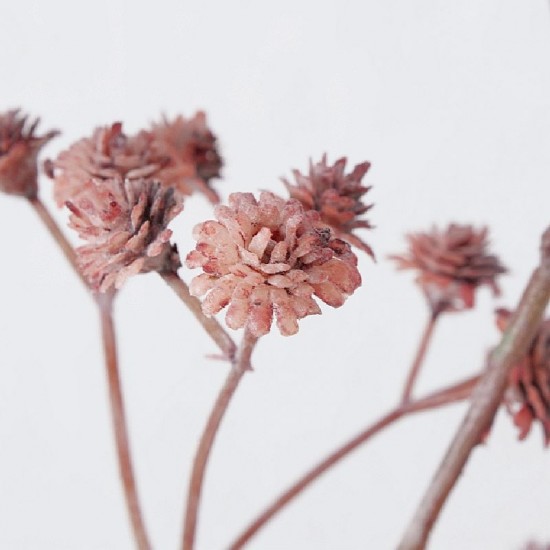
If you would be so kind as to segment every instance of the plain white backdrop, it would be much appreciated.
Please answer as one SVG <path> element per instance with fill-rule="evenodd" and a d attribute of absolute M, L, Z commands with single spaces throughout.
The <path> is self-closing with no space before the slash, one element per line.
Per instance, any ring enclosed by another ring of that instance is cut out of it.
<path fill-rule="evenodd" d="M 0 111 L 19 106 L 64 133 L 44 151 L 50 157 L 97 126 L 121 119 L 130 134 L 165 113 L 189 115 L 204 108 L 218 137 L 226 163 L 223 180 L 216 185 L 224 198 L 232 191 L 283 190 L 279 178 L 328 152 L 330 161 L 347 154 L 351 162 L 372 161 L 366 182 L 375 185 L 367 198 L 377 203 L 369 217 L 377 227 L 366 238 L 380 258 L 377 265 L 361 254 L 363 285 L 342 308 L 303 320 L 298 336 L 284 339 L 275 332 L 261 340 L 254 358 L 255 371 L 245 377 L 222 427 L 208 470 L 198 536 L 198 550 L 220 549 L 283 488 L 325 454 L 394 404 L 428 312 L 410 274 L 397 274 L 385 255 L 403 250 L 405 232 L 453 222 L 490 225 L 493 248 L 511 270 L 502 280 L 503 297 L 495 302 L 485 290 L 479 292 L 476 311 L 443 318 L 417 389 L 424 392 L 478 371 L 488 349 L 499 340 L 491 317 L 495 305 L 514 307 L 537 259 L 539 236 L 550 220 L 550 13 L 546 0 L 470 0 L 452 3 L 433 0 L 279 2 L 163 1 L 142 3 L 100 0 L 86 2 L 24 0 L 0 6 Z M 0 549 L 121 550 L 133 548 L 114 453 L 96 310 L 26 202 L 0 196 Z M 155 549 L 177 548 L 191 459 L 208 411 L 228 368 L 204 357 L 216 349 L 158 276 L 149 275 L 133 278 L 121 292 L 116 308 L 121 360 L 139 487 Z M 249 546 L 253 549 L 280 550 L 391 549 L 395 546 L 466 409 L 463 404 L 402 421 L 343 462 L 287 508 Z M 476 450 L 434 530 L 430 548 L 450 550 L 514 550 L 531 538 L 550 542 L 550 457 L 537 426 L 526 442 L 518 443 L 512 422 L 502 410 L 486 445 Z M 192 197 L 173 227 L 182 254 L 192 248 L 191 227 L 212 214 L 203 197 Z M 42 181 L 42 198 L 54 209 L 49 181 Z M 56 217 L 65 228 L 66 213 L 56 210 Z"/>

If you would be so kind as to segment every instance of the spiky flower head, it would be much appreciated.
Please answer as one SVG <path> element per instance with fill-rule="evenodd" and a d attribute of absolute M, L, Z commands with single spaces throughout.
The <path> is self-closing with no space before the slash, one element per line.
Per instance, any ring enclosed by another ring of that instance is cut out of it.
<path fill-rule="evenodd" d="M 197 296 L 207 295 L 202 303 L 203 312 L 211 316 L 227 306 L 226 321 L 229 327 L 234 329 L 246 327 L 256 338 L 269 332 L 274 314 L 281 335 L 292 335 L 298 331 L 298 320 L 308 315 L 322 313 L 313 296 L 334 307 L 338 307 L 361 285 L 361 278 L 356 266 L 357 258 L 347 243 L 334 237 L 332 230 L 321 222 L 319 212 L 305 210 L 298 200 L 285 200 L 269 192 L 262 192 L 258 201 L 251 193 L 235 193 L 229 196 L 229 206 L 220 205 L 215 208 L 216 221 L 210 220 L 195 226 L 194 236 L 197 241 L 196 249 L 187 256 L 186 265 L 191 268 L 202 267 L 203 273 L 194 278 L 190 287 L 191 293 Z"/>
<path fill-rule="evenodd" d="M 40 119 L 29 121 L 28 116 L 21 113 L 19 109 L 15 109 L 0 114 L 0 191 L 9 194 L 31 198 L 36 197 L 38 190 L 38 176 L 37 157 L 42 147 L 55 136 L 59 134 L 58 130 L 53 130 L 41 136 L 34 135 Z"/>
<path fill-rule="evenodd" d="M 183 209 L 183 200 L 173 188 L 164 188 L 159 182 L 143 179 L 128 180 L 112 179 L 101 179 L 88 182 L 85 190 L 75 202 L 66 202 L 71 212 L 70 225 L 88 244 L 77 248 L 77 260 L 92 289 L 104 292 L 113 287 L 119 289 L 130 275 L 152 271 L 174 271 L 181 265 L 176 246 L 169 243 L 172 232 L 166 225 Z"/>
<path fill-rule="evenodd" d="M 332 165 L 328 165 L 326 154 L 321 161 L 314 164 L 310 161 L 309 174 L 305 175 L 297 170 L 293 171 L 295 183 L 291 183 L 286 179 L 282 179 L 291 197 L 300 201 L 306 209 L 311 209 L 319 212 L 323 221 L 332 227 L 335 232 L 336 236 L 346 241 L 367 253 L 374 259 L 374 254 L 370 246 L 358 237 L 353 231 L 360 228 L 369 229 L 373 227 L 368 220 L 359 218 L 371 209 L 373 205 L 363 203 L 363 197 L 372 187 L 362 185 L 362 180 L 370 167 L 370 163 L 366 162 L 356 165 L 352 171 L 347 174 L 345 170 L 347 161 L 345 157 L 338 160 Z"/>
<path fill-rule="evenodd" d="M 488 285 L 496 296 L 500 292 L 495 278 L 506 271 L 496 256 L 488 252 L 487 228 L 476 229 L 470 225 L 450 224 L 444 231 L 434 228 L 429 232 L 421 232 L 408 234 L 409 249 L 406 254 L 389 256 L 397 262 L 398 269 L 414 269 L 418 271 L 417 281 L 424 293 L 433 312 L 452 311 L 459 311 L 472 308 L 475 302 L 475 290 L 482 285 Z"/>
<path fill-rule="evenodd" d="M 141 132 L 135 136 L 129 137 L 123 131 L 122 123 L 116 122 L 111 125 L 96 128 L 91 137 L 86 137 L 76 142 L 66 150 L 60 153 L 55 161 L 46 161 L 46 169 L 48 175 L 54 179 L 54 196 L 59 206 L 64 205 L 66 201 L 75 201 L 87 188 L 88 182 L 92 179 L 97 181 L 106 180 L 116 180 L 120 182 L 145 178 L 152 178 L 168 160 L 154 152 L 151 146 L 152 137 L 146 132 Z"/>
<path fill-rule="evenodd" d="M 530 432 L 533 424 L 538 421 L 541 425 L 546 446 L 550 445 L 550 319 L 546 319 L 541 323 L 538 331 L 527 353 L 510 371 L 507 389 L 504 402 L 519 432 L 519 440 L 525 439 Z M 496 320 L 498 328 L 504 333 L 512 314 L 508 309 L 496 309 Z"/>
<path fill-rule="evenodd" d="M 190 195 L 196 191 L 202 192 L 214 204 L 219 203 L 219 196 L 211 186 L 211 180 L 220 177 L 220 171 L 223 161 L 217 149 L 217 139 L 206 123 L 206 116 L 204 112 L 197 112 L 192 118 L 187 119 L 180 115 L 171 120 L 164 117 L 161 122 L 153 124 L 150 132 L 153 139 L 156 152 L 170 160 L 159 175 L 165 185 L 170 185 L 176 188 L 182 195 Z"/>

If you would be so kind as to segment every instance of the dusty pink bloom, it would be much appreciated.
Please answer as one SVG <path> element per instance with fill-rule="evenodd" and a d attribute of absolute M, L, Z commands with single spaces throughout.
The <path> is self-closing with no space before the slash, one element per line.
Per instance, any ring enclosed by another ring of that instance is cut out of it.
<path fill-rule="evenodd" d="M 258 202 L 251 193 L 235 193 L 229 196 L 229 206 L 217 206 L 215 210 L 216 221 L 210 220 L 195 226 L 194 236 L 197 241 L 196 249 L 187 256 L 186 265 L 192 268 L 201 267 L 204 273 L 194 278 L 191 284 L 191 293 L 197 296 L 206 295 L 201 307 L 206 314 L 212 315 L 229 305 L 225 319 L 229 327 L 236 329 L 246 326 L 257 337 L 269 332 L 274 312 L 279 330 L 285 336 L 298 332 L 298 320 L 308 315 L 322 313 L 313 295 L 334 307 L 340 307 L 362 282 L 356 266 L 358 261 L 347 242 L 334 238 L 330 228 L 321 222 L 319 212 L 305 210 L 298 200 L 285 200 L 269 192 L 261 192 Z"/>
<path fill-rule="evenodd" d="M 181 265 L 176 247 L 169 242 L 172 232 L 166 226 L 183 208 L 182 198 L 171 188 L 163 188 L 160 183 L 143 179 L 135 180 L 104 179 L 89 181 L 86 189 L 74 203 L 66 202 L 71 211 L 70 224 L 88 244 L 77 248 L 77 258 L 83 273 L 93 289 L 104 292 L 113 286 L 119 289 L 130 275 L 152 271 L 174 271 Z"/>
<path fill-rule="evenodd" d="M 550 319 L 546 319 L 541 324 L 536 336 L 527 353 L 510 371 L 508 386 L 504 401 L 508 411 L 512 416 L 514 423 L 519 431 L 519 439 L 524 440 L 530 432 L 533 424 L 538 421 L 542 427 L 545 445 L 550 445 Z M 501 332 L 505 330 L 512 314 L 509 310 L 499 308 L 496 312 L 497 325 Z"/>
<path fill-rule="evenodd" d="M 488 285 L 496 295 L 500 292 L 495 278 L 506 271 L 496 256 L 488 253 L 487 227 L 477 230 L 469 225 L 450 224 L 446 229 L 441 231 L 436 228 L 426 233 L 412 233 L 408 235 L 409 249 L 406 254 L 389 256 L 398 263 L 398 269 L 416 269 L 419 273 L 416 280 L 422 289 L 433 311 L 458 311 L 473 308 L 475 299 L 475 290 L 481 285 Z"/>
<path fill-rule="evenodd" d="M 368 254 L 374 259 L 374 254 L 370 246 L 353 233 L 360 228 L 369 229 L 373 227 L 368 220 L 358 218 L 372 208 L 372 204 L 364 204 L 362 198 L 372 187 L 362 185 L 362 179 L 370 167 L 370 163 L 366 162 L 356 165 L 350 173 L 345 173 L 347 158 L 338 159 L 333 165 L 328 165 L 325 154 L 321 161 L 314 164 L 310 161 L 309 174 L 305 175 L 296 170 L 292 171 L 295 179 L 294 184 L 283 178 L 284 183 L 292 198 L 299 200 L 305 208 L 319 211 L 322 220 L 333 228 L 337 236 L 345 240 Z"/>
<path fill-rule="evenodd" d="M 88 181 L 92 179 L 99 180 L 133 180 L 151 177 L 156 174 L 168 160 L 164 157 L 155 153 L 151 147 L 152 137 L 146 132 L 141 132 L 135 136 L 129 137 L 123 133 L 122 123 L 118 122 L 111 125 L 97 128 L 91 137 L 84 138 L 76 142 L 66 150 L 60 153 L 55 161 L 47 161 L 46 168 L 50 176 L 54 178 L 54 195 L 59 207 L 67 201 L 75 201 L 87 187 Z"/>
<path fill-rule="evenodd" d="M 54 137 L 60 133 L 56 130 L 51 131 L 42 136 L 35 135 L 35 131 L 39 123 L 39 119 L 30 122 L 27 116 L 20 113 L 20 109 L 15 109 L 0 114 L 0 191 L 9 194 L 32 198 L 36 197 L 38 190 L 38 181 L 37 156 L 43 146 Z"/>
<path fill-rule="evenodd" d="M 162 180 L 164 184 L 173 186 L 184 195 L 190 195 L 196 191 L 202 192 L 214 204 L 219 203 L 219 196 L 211 186 L 211 179 L 220 177 L 220 172 L 223 162 L 217 148 L 217 139 L 206 124 L 206 114 L 198 111 L 191 119 L 186 119 L 181 115 L 171 120 L 165 118 L 160 122 L 152 125 L 151 133 L 157 153 L 168 158 L 169 162 L 163 169 L 158 177 Z"/>

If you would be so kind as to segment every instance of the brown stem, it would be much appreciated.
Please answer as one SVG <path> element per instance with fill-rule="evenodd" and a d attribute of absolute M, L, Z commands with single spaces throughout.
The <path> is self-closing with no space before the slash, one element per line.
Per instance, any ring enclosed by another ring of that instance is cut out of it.
<path fill-rule="evenodd" d="M 122 481 L 127 508 L 130 518 L 137 547 L 141 550 L 149 550 L 151 547 L 149 542 L 141 512 L 131 457 L 129 439 L 125 415 L 124 405 L 118 366 L 115 332 L 112 313 L 113 295 L 96 295 L 98 306 L 100 311 L 105 360 L 109 390 L 113 428 L 116 442 L 119 470 Z"/>
<path fill-rule="evenodd" d="M 115 332 L 112 313 L 113 294 L 105 295 L 96 294 L 95 298 L 100 313 L 105 360 L 109 390 L 113 426 L 116 443 L 120 474 L 122 479 L 127 509 L 129 514 L 137 547 L 141 550 L 150 550 L 150 545 L 142 517 L 133 470 L 124 410 L 124 406 L 118 367 Z M 87 290 L 90 289 L 78 266 L 74 250 L 45 205 L 38 196 L 29 196 L 28 200 L 58 245 Z"/>
<path fill-rule="evenodd" d="M 75 251 L 63 233 L 45 205 L 38 196 L 28 198 L 30 204 L 34 209 L 50 233 L 53 238 L 61 249 L 64 255 L 86 288 L 89 288 L 87 283 L 81 273 L 76 261 Z"/>
<path fill-rule="evenodd" d="M 218 396 L 201 437 L 194 461 L 188 492 L 182 546 L 182 550 L 192 550 L 194 546 L 198 513 L 203 483 L 207 464 L 218 429 L 241 379 L 245 372 L 251 368 L 250 358 L 258 338 L 251 335 L 246 328 L 236 359 Z"/>
<path fill-rule="evenodd" d="M 208 317 L 202 312 L 201 303 L 196 297 L 192 296 L 186 283 L 174 272 L 160 272 L 159 274 L 191 311 L 195 317 L 221 350 L 225 357 L 233 361 L 236 351 L 236 346 L 232 339 L 214 317 Z"/>
<path fill-rule="evenodd" d="M 438 319 L 441 312 L 440 310 L 435 310 L 431 313 L 426 325 L 419 344 L 415 358 L 411 366 L 404 388 L 401 399 L 402 404 L 410 401 L 413 389 L 417 378 L 425 358 L 427 350 L 431 340 L 437 319 Z"/>
<path fill-rule="evenodd" d="M 399 550 L 421 550 L 426 546 L 430 533 L 449 494 L 456 483 L 473 449 L 480 441 L 485 431 L 489 426 L 496 412 L 507 384 L 509 371 L 527 352 L 536 334 L 550 296 L 550 228 L 543 236 L 541 264 L 533 273 L 519 304 L 499 344 L 490 355 L 487 367 L 472 394 L 471 405 L 450 446 L 416 511 L 402 539 Z"/>
<path fill-rule="evenodd" d="M 241 548 L 262 528 L 292 500 L 328 470 L 360 446 L 368 441 L 374 436 L 404 416 L 459 401 L 468 397 L 475 383 L 479 380 L 479 376 L 475 376 L 457 384 L 443 389 L 419 400 L 401 404 L 383 416 L 357 435 L 333 452 L 309 471 L 283 493 L 240 534 L 230 546 L 230 550 L 237 550 Z"/>

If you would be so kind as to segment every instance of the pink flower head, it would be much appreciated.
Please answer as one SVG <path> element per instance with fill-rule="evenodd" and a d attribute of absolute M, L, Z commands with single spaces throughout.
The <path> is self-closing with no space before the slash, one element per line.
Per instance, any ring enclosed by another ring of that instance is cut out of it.
<path fill-rule="evenodd" d="M 167 161 L 165 157 L 155 154 L 151 146 L 152 137 L 146 132 L 141 132 L 135 136 L 129 137 L 123 133 L 122 123 L 117 122 L 111 125 L 97 128 L 91 137 L 83 138 L 75 143 L 68 149 L 60 153 L 55 161 L 47 161 L 46 166 L 47 172 L 54 180 L 54 195 L 59 207 L 67 201 L 75 201 L 87 187 L 89 179 L 102 180 L 133 180 L 153 177 Z"/>
<path fill-rule="evenodd" d="M 477 230 L 470 225 L 451 224 L 444 230 L 433 229 L 426 233 L 419 232 L 407 235 L 409 249 L 406 254 L 389 256 L 398 263 L 398 269 L 416 269 L 419 273 L 416 280 L 422 289 L 433 311 L 458 311 L 473 308 L 475 301 L 475 290 L 482 285 L 488 285 L 496 295 L 500 292 L 495 278 L 506 271 L 496 256 L 488 253 L 487 227 Z"/>
<path fill-rule="evenodd" d="M 374 254 L 371 247 L 354 234 L 354 230 L 362 228 L 369 229 L 373 227 L 368 220 L 358 218 L 372 208 L 372 204 L 367 205 L 362 202 L 363 197 L 372 187 L 362 185 L 362 179 L 370 167 L 370 163 L 366 162 L 356 165 L 352 171 L 346 174 L 345 170 L 347 161 L 345 157 L 338 160 L 332 165 L 328 165 L 326 155 L 323 155 L 322 160 L 314 165 L 310 160 L 309 175 L 303 175 L 297 170 L 292 171 L 295 179 L 294 184 L 283 178 L 284 183 L 291 197 L 300 201 L 305 208 L 319 211 L 322 221 L 332 227 L 338 237 L 343 239 L 367 253 L 374 259 Z"/>
<path fill-rule="evenodd" d="M 166 226 L 183 209 L 183 201 L 173 188 L 163 188 L 160 183 L 143 179 L 139 180 L 102 179 L 88 182 L 85 190 L 75 202 L 66 202 L 71 212 L 70 225 L 88 244 L 77 248 L 77 258 L 83 273 L 94 290 L 105 292 L 111 287 L 120 288 L 131 275 L 153 271 L 174 271 L 181 265 L 176 246 L 169 242 L 172 232 Z"/>
<path fill-rule="evenodd" d="M 57 130 L 51 131 L 42 136 L 35 135 L 35 131 L 39 123 L 39 119 L 29 122 L 27 115 L 21 115 L 19 108 L 0 114 L 0 191 L 9 194 L 32 198 L 36 197 L 38 190 L 38 177 L 37 158 L 41 149 L 46 143 L 59 134 Z"/>
<path fill-rule="evenodd" d="M 504 401 L 508 411 L 512 416 L 515 425 L 519 431 L 519 439 L 523 440 L 528 436 L 534 423 L 538 422 L 542 428 L 546 447 L 550 444 L 550 319 L 546 319 L 541 324 L 527 354 L 511 369 Z M 497 309 L 496 314 L 497 327 L 504 333 L 512 313 L 505 309 Z"/>
<path fill-rule="evenodd" d="M 210 220 L 195 226 L 194 236 L 197 241 L 196 249 L 188 254 L 186 263 L 189 268 L 201 267 L 204 273 L 194 278 L 190 287 L 191 293 L 197 296 L 207 295 L 202 303 L 203 312 L 211 316 L 227 306 L 226 323 L 233 329 L 247 327 L 254 336 L 258 337 L 269 332 L 274 312 L 279 330 L 285 336 L 298 332 L 298 320 L 308 315 L 321 313 L 313 294 L 329 305 L 337 308 L 361 285 L 361 277 L 357 269 L 357 258 L 347 243 L 334 237 L 331 229 L 321 222 L 319 212 L 305 210 L 298 200 L 285 200 L 269 192 L 262 192 L 258 201 L 249 193 L 235 193 L 229 196 L 229 206 L 217 206 L 215 210 L 216 221 Z"/>
<path fill-rule="evenodd" d="M 170 160 L 159 176 L 165 185 L 174 186 L 182 195 L 190 195 L 196 191 L 202 192 L 214 204 L 219 203 L 219 196 L 211 186 L 211 179 L 220 177 L 220 170 L 223 164 L 222 159 L 217 149 L 217 139 L 206 124 L 206 115 L 202 112 L 198 112 L 189 120 L 180 115 L 171 121 L 165 118 L 161 122 L 152 125 L 151 133 L 156 151 Z"/>

